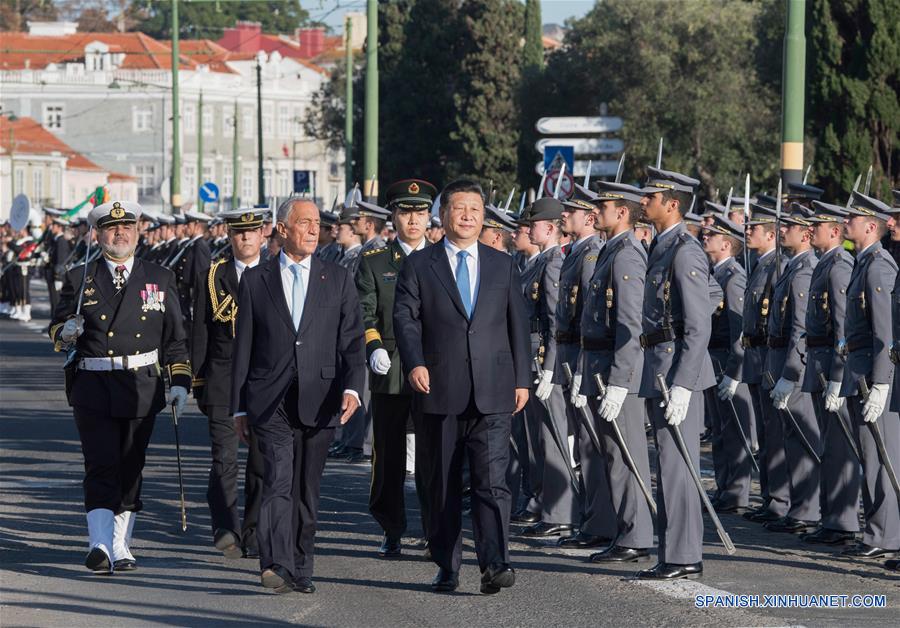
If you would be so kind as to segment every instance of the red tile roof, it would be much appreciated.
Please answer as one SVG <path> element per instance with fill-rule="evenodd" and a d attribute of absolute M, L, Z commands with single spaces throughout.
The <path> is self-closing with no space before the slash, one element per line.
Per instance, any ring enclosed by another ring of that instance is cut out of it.
<path fill-rule="evenodd" d="M 104 172 L 105 169 L 96 164 L 61 140 L 35 120 L 29 117 L 20 117 L 11 122 L 8 117 L 4 116 L 0 118 L 0 148 L 4 154 L 9 154 L 11 145 L 14 155 L 51 155 L 55 153 L 67 157 L 66 168 Z"/>
<path fill-rule="evenodd" d="M 121 69 L 171 69 L 171 49 L 168 44 L 152 38 L 142 33 L 95 33 L 91 32 L 57 36 L 38 36 L 20 32 L 5 32 L 0 40 L 0 69 L 23 69 L 27 67 L 34 69 L 42 69 L 51 63 L 60 63 L 84 61 L 84 48 L 92 42 L 99 41 L 109 46 L 112 52 L 121 52 L 125 54 Z M 180 69 L 190 69 L 196 68 L 196 63 L 182 52 Z"/>

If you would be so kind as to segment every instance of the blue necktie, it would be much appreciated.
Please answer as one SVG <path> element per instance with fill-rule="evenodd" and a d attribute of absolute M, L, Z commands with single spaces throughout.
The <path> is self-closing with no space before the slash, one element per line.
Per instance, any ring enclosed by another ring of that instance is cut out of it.
<path fill-rule="evenodd" d="M 468 254 L 466 251 L 460 251 L 457 253 L 458 261 L 456 272 L 456 282 L 464 308 L 468 317 L 471 317 L 472 309 L 469 271 L 466 261 Z"/>
<path fill-rule="evenodd" d="M 292 320 L 295 330 L 299 330 L 300 321 L 302 316 L 304 300 L 302 278 L 299 264 L 295 264 L 290 267 L 294 277 L 291 296 L 291 310 Z"/>

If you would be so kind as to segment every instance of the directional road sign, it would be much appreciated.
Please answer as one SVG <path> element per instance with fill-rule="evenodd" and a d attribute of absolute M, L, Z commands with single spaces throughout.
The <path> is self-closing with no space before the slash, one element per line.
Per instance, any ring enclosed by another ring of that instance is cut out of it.
<path fill-rule="evenodd" d="M 598 117 L 542 117 L 536 123 L 536 131 L 545 134 L 553 134 L 558 133 L 565 134 L 586 133 L 590 134 L 597 133 L 607 133 L 621 130 L 623 123 L 621 117 L 600 116 Z"/>
<path fill-rule="evenodd" d="M 201 185 L 199 192 L 200 197 L 203 202 L 211 203 L 219 200 L 219 189 L 216 184 L 210 182 L 206 182 Z"/>
<path fill-rule="evenodd" d="M 573 148 L 575 155 L 587 155 L 608 154 L 621 153 L 624 149 L 624 144 L 623 140 L 615 138 L 584 138 L 576 137 L 570 138 L 555 137 L 551 138 L 542 138 L 536 142 L 535 147 L 538 152 L 544 154 L 546 146 L 570 146 Z"/>

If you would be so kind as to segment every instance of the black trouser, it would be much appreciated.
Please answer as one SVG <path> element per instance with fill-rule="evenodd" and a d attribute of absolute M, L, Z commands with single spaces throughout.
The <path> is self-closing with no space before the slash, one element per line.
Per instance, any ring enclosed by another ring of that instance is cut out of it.
<path fill-rule="evenodd" d="M 117 418 L 79 406 L 73 406 L 73 413 L 80 438 L 84 457 L 85 475 L 83 483 L 85 508 L 87 512 L 99 508 L 109 509 L 118 514 L 124 511 L 139 512 L 142 508 L 140 496 L 146 451 L 154 427 L 155 415 L 137 418 Z"/>
<path fill-rule="evenodd" d="M 483 572 L 491 563 L 509 563 L 508 541 L 511 500 L 506 481 L 509 454 L 510 414 L 480 415 L 471 399 L 468 408 L 460 415 L 423 414 L 421 422 L 421 440 L 417 439 L 417 455 L 421 447 L 426 467 L 429 511 L 428 540 L 434 562 L 443 569 L 458 573 L 461 563 L 462 535 L 463 459 L 468 458 L 470 472 L 472 521 L 475 546 L 479 567 Z"/>
<path fill-rule="evenodd" d="M 50 317 L 52 320 L 59 298 L 58 291 L 56 290 L 55 277 L 52 269 L 47 269 L 45 270 L 50 306 Z"/>
<path fill-rule="evenodd" d="M 202 410 L 209 420 L 212 462 L 208 481 L 207 498 L 210 510 L 213 534 L 217 529 L 227 529 L 240 537 L 242 547 L 257 549 L 256 532 L 262 495 L 263 463 L 255 433 L 251 431 L 249 448 L 245 470 L 243 524 L 239 520 L 237 507 L 238 499 L 237 480 L 240 466 L 238 461 L 239 439 L 234 429 L 234 422 L 227 406 L 202 406 Z"/>
<path fill-rule="evenodd" d="M 370 406 L 373 419 L 373 460 L 369 504 L 369 510 L 389 538 L 398 539 L 405 533 L 407 526 L 405 502 L 406 454 L 406 438 L 412 400 L 412 396 L 373 393 Z M 425 493 L 422 479 L 417 464 L 416 483 L 420 504 Z M 422 510 L 423 526 L 425 519 L 425 509 L 423 505 Z"/>
<path fill-rule="evenodd" d="M 326 460 L 328 448 L 333 439 L 334 429 L 302 426 L 296 418 L 297 396 L 297 385 L 293 384 L 274 415 L 264 423 L 252 426 L 251 430 L 257 437 L 265 468 L 257 538 L 259 546 L 261 568 L 281 570 L 293 579 L 312 576 L 314 563 L 314 539 L 316 531 L 321 479 Z"/>

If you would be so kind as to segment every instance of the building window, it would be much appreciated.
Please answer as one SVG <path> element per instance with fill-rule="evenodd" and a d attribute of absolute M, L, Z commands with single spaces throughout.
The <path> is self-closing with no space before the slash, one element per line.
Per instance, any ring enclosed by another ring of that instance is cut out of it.
<path fill-rule="evenodd" d="M 291 192 L 290 187 L 291 178 L 287 170 L 278 170 L 277 187 L 277 196 L 284 197 L 289 196 Z"/>
<path fill-rule="evenodd" d="M 233 170 L 231 164 L 223 164 L 223 180 L 222 193 L 224 197 L 230 197 L 233 193 Z"/>
<path fill-rule="evenodd" d="M 148 132 L 152 130 L 152 126 L 153 108 L 151 104 L 146 106 L 133 106 L 133 132 Z"/>
<path fill-rule="evenodd" d="M 273 171 L 269 168 L 265 168 L 263 172 L 264 193 L 266 197 L 270 196 L 274 194 L 273 183 Z"/>
<path fill-rule="evenodd" d="M 50 184 L 49 197 L 54 204 L 61 204 L 60 193 L 60 170 L 57 168 L 53 168 L 50 172 Z"/>
<path fill-rule="evenodd" d="M 304 116 L 302 107 L 294 107 L 293 114 L 293 135 L 296 137 L 303 137 L 303 122 Z"/>
<path fill-rule="evenodd" d="M 15 175 L 15 183 L 13 192 L 16 194 L 24 193 L 25 181 L 25 173 L 24 168 L 16 168 Z"/>
<path fill-rule="evenodd" d="M 40 202 L 44 198 L 43 183 L 43 170 L 39 167 L 34 167 L 32 170 L 32 194 L 31 199 L 36 202 Z"/>
<path fill-rule="evenodd" d="M 273 107 L 271 103 L 264 103 L 263 106 L 262 120 L 263 136 L 266 137 L 272 137 L 274 132 L 273 117 Z"/>
<path fill-rule="evenodd" d="M 155 191 L 154 189 L 156 182 L 155 165 L 148 164 L 142 165 L 133 165 L 132 172 L 136 178 L 138 183 L 138 192 L 139 196 L 147 196 L 154 195 Z"/>
<path fill-rule="evenodd" d="M 46 129 L 57 132 L 61 132 L 63 129 L 63 123 L 64 107 L 60 104 L 49 104 L 43 106 L 43 125 Z"/>
<path fill-rule="evenodd" d="M 234 108 L 225 106 L 222 110 L 222 133 L 224 137 L 232 138 L 234 133 Z"/>
<path fill-rule="evenodd" d="M 214 172 L 213 166 L 208 166 L 204 165 L 202 172 L 202 178 L 198 183 L 198 187 L 208 182 L 212 182 L 215 183 Z"/>
<path fill-rule="evenodd" d="M 256 128 L 254 120 L 254 109 L 247 107 L 242 108 L 241 124 L 241 128 L 240 130 L 243 138 L 250 139 L 255 137 L 255 130 Z"/>
<path fill-rule="evenodd" d="M 244 167 L 242 171 L 241 194 L 241 200 L 245 203 L 250 203 L 254 195 L 254 172 L 253 168 Z"/>
<path fill-rule="evenodd" d="M 208 106 L 204 107 L 202 115 L 202 132 L 205 137 L 209 137 L 213 135 L 214 114 L 212 106 Z"/>
<path fill-rule="evenodd" d="M 183 130 L 185 134 L 194 134 L 196 131 L 196 110 L 194 104 L 183 104 L 183 112 L 182 116 L 183 122 Z"/>
<path fill-rule="evenodd" d="M 290 106 L 281 104 L 278 109 L 278 133 L 280 137 L 288 137 L 291 132 L 291 123 Z"/>
<path fill-rule="evenodd" d="M 193 165 L 185 165 L 183 169 L 182 193 L 188 198 L 192 198 L 196 196 L 196 167 Z"/>

